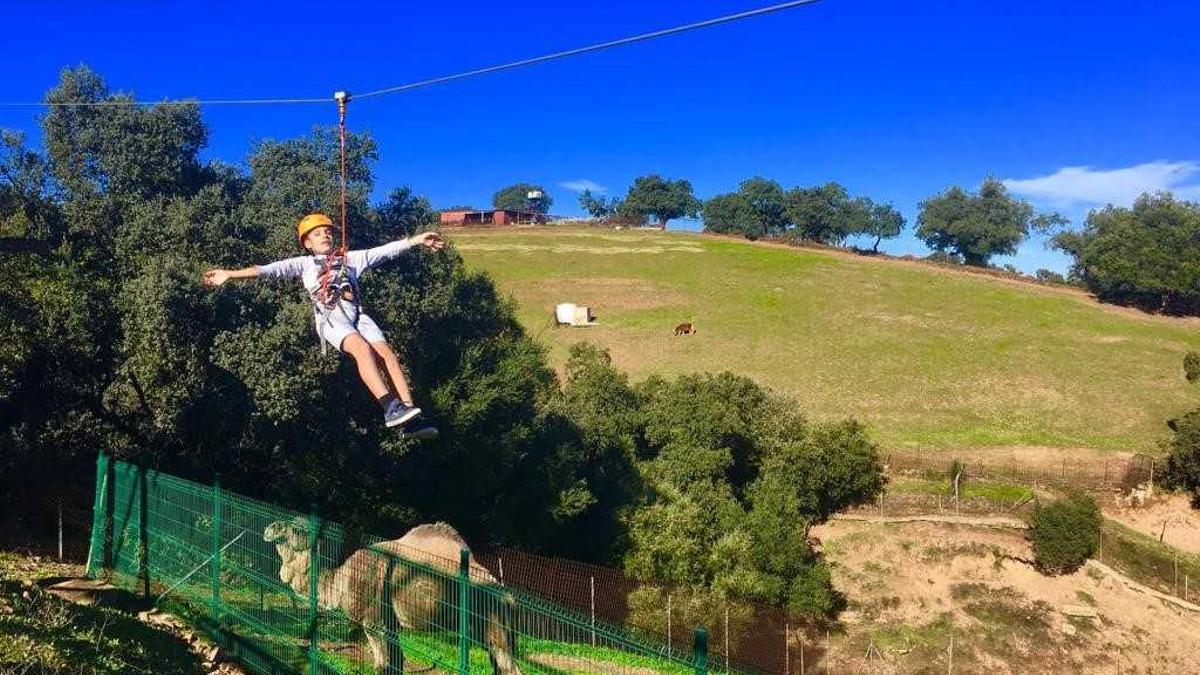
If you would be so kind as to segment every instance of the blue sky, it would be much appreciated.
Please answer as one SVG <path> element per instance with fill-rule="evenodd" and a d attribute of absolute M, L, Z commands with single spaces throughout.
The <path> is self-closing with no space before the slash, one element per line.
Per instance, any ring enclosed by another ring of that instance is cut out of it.
<path fill-rule="evenodd" d="M 764 174 L 788 187 L 837 180 L 855 193 L 894 203 L 913 223 L 920 200 L 953 184 L 975 187 L 989 173 L 1004 179 L 1038 206 L 1058 210 L 1079 223 L 1097 202 L 1127 203 L 1139 190 L 1168 187 L 1200 199 L 1200 56 L 1194 34 L 1200 2 L 893 2 L 826 0 L 813 6 L 607 52 L 351 104 L 350 126 L 371 132 L 380 143 L 379 192 L 407 183 L 438 205 L 487 204 L 494 190 L 515 181 L 542 182 L 556 199 L 554 212 L 578 213 L 575 194 L 562 184 L 588 180 L 619 195 L 639 173 L 689 178 L 701 198 L 732 189 L 743 178 Z M 1 100 L 38 101 L 64 66 L 87 62 L 113 87 L 142 97 L 321 97 L 341 88 L 363 91 L 586 44 L 759 6 L 750 0 L 649 3 L 631 1 L 502 3 L 171 3 L 126 1 L 119 3 L 7 2 L 8 40 L 0 62 L 6 85 Z M 240 162 L 253 141 L 305 134 L 314 124 L 335 122 L 335 107 L 207 107 L 211 157 Z M 1014 259 L 1022 269 L 1065 268 L 1065 259 L 1032 241 Z M 36 110 L 0 107 L 0 126 L 36 133 Z M 909 234 L 884 246 L 891 253 L 922 253 L 923 246 Z"/>

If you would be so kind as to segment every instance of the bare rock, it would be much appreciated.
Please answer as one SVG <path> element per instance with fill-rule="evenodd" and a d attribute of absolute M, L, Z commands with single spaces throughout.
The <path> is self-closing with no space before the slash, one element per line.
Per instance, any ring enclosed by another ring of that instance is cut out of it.
<path fill-rule="evenodd" d="M 1066 621 L 1061 627 L 1061 631 L 1064 635 L 1071 636 L 1076 635 L 1078 631 L 1076 627 L 1072 624 Z"/>

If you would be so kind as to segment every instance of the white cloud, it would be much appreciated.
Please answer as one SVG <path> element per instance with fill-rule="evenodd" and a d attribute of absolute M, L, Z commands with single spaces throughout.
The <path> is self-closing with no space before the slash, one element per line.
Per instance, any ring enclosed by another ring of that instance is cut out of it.
<path fill-rule="evenodd" d="M 564 188 L 576 192 L 590 191 L 595 194 L 601 194 L 607 191 L 605 187 L 589 179 L 577 179 L 575 180 L 560 182 L 559 185 Z"/>
<path fill-rule="evenodd" d="M 1039 203 L 1059 207 L 1110 204 L 1129 206 L 1141 193 L 1168 190 L 1185 199 L 1200 199 L 1200 182 L 1192 180 L 1200 171 L 1200 162 L 1158 160 L 1124 168 L 1106 170 L 1083 166 L 1065 167 L 1049 175 L 1022 179 L 1004 179 L 1004 183 L 1011 191 Z"/>

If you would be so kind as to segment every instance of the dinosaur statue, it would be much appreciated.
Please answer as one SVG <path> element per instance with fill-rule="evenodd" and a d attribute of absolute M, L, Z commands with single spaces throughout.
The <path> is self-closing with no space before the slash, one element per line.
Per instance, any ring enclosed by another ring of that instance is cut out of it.
<path fill-rule="evenodd" d="M 391 606 L 400 629 L 417 631 L 435 628 L 435 619 L 457 603 L 457 579 L 460 550 L 468 548 L 466 542 L 450 525 L 441 522 L 416 526 L 400 538 L 357 550 L 335 569 L 320 571 L 318 581 L 318 604 L 325 609 L 342 609 L 350 619 L 362 625 L 371 649 L 375 668 L 384 673 L 389 665 L 402 671 L 403 655 L 395 645 L 389 654 L 389 646 L 381 636 L 383 593 L 382 581 L 386 573 L 388 555 L 395 555 L 409 564 L 395 563 L 391 580 Z M 265 527 L 263 540 L 274 544 L 281 559 L 279 578 L 299 595 L 307 595 L 310 576 L 308 522 L 299 516 L 292 521 L 275 521 Z M 495 675 L 522 675 L 514 659 L 515 641 L 511 621 L 515 604 L 510 594 L 502 593 L 500 606 L 489 608 L 483 633 Z M 498 586 L 494 577 L 471 556 L 469 573 L 474 585 Z"/>

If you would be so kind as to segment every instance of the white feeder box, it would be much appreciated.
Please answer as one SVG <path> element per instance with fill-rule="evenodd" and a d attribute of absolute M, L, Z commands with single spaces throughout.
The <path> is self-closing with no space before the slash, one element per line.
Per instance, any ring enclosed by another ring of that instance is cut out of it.
<path fill-rule="evenodd" d="M 583 327 L 596 325 L 596 321 L 591 309 L 589 306 L 578 305 L 573 303 L 559 303 L 555 309 L 555 317 L 557 325 L 568 325 L 574 327 Z"/>

